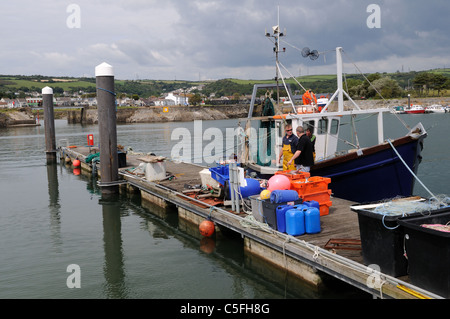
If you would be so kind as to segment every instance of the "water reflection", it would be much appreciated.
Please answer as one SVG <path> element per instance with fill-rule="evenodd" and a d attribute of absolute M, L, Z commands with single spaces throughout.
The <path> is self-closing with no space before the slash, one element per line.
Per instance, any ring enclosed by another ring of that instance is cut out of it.
<path fill-rule="evenodd" d="M 61 236 L 61 221 L 60 210 L 59 193 L 58 170 L 57 172 L 58 166 L 55 162 L 47 165 L 47 171 L 48 189 L 49 201 L 50 225 L 52 241 L 53 245 L 58 248 L 59 253 L 61 250 L 62 241 Z"/>
<path fill-rule="evenodd" d="M 105 291 L 105 295 L 109 298 L 117 299 L 128 298 L 125 282 L 124 260 L 122 243 L 121 226 L 121 211 L 120 202 L 116 200 L 101 200 L 98 204 L 102 205 L 103 227 L 104 237 L 103 236 L 105 260 L 104 263 Z"/>

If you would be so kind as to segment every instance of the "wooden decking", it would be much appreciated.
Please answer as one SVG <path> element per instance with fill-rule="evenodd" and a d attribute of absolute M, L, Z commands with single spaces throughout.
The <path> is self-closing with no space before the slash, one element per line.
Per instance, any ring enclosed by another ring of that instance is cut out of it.
<path fill-rule="evenodd" d="M 184 192 L 187 185 L 192 186 L 202 184 L 199 172 L 205 168 L 194 164 L 178 163 L 167 160 L 166 165 L 167 179 L 153 182 L 146 181 L 142 174 L 133 174 L 141 162 L 137 159 L 143 155 L 137 154 L 127 154 L 127 167 L 119 169 L 120 176 L 132 186 L 141 190 L 141 192 L 164 203 L 170 203 L 179 208 L 179 215 L 190 215 L 199 222 L 210 215 L 215 223 L 240 233 L 246 239 L 245 249 L 262 254 L 267 254 L 266 259 L 289 271 L 295 272 L 299 268 L 292 263 L 303 263 L 314 271 L 319 270 L 371 293 L 375 296 L 401 299 L 414 298 L 416 297 L 398 286 L 407 287 L 426 295 L 436 296 L 417 287 L 412 286 L 405 281 L 381 274 L 383 283 L 381 287 L 369 288 L 367 282 L 372 274 L 363 263 L 361 249 L 357 242 L 360 238 L 357 214 L 350 209 L 353 202 L 331 197 L 332 203 L 328 215 L 321 217 L 321 232 L 317 234 L 294 237 L 274 231 L 269 231 L 256 227 L 249 227 L 245 222 L 248 215 L 244 213 L 236 214 L 230 208 L 213 198 L 202 200 L 188 197 Z M 80 159 L 84 168 L 89 170 L 90 166 L 83 162 L 88 154 L 97 151 L 81 147 L 75 148 L 62 148 L 61 152 L 66 156 Z"/>
<path fill-rule="evenodd" d="M 321 232 L 318 234 L 310 235 L 306 234 L 298 237 L 314 245 L 324 248 L 327 243 L 332 239 L 348 239 L 359 240 L 360 238 L 357 214 L 350 209 L 350 206 L 355 203 L 349 201 L 337 198 L 332 198 L 332 204 L 329 214 L 321 217 Z M 175 176 L 175 178 L 158 183 L 173 190 L 180 192 L 186 189 L 184 185 L 196 185 L 201 184 L 199 172 L 205 167 L 184 163 L 175 163 L 167 160 L 166 164 L 167 174 Z M 335 252 L 358 262 L 362 262 L 361 249 L 347 249 L 348 245 L 335 246 Z M 231 212 L 230 207 L 224 207 Z"/>

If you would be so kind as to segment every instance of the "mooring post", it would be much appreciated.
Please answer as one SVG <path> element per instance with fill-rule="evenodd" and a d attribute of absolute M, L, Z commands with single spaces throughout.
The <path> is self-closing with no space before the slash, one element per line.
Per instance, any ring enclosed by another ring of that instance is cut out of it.
<path fill-rule="evenodd" d="M 55 126 L 54 120 L 53 89 L 47 86 L 42 89 L 43 102 L 44 116 L 45 136 L 46 156 L 47 164 L 53 164 L 57 162 L 56 149 Z"/>
<path fill-rule="evenodd" d="M 118 156 L 117 143 L 116 110 L 116 100 L 114 90 L 114 80 L 113 67 L 106 63 L 102 63 L 95 68 L 96 77 L 98 117 L 99 128 L 100 158 L 101 187 L 103 195 L 114 195 L 119 193 L 118 178 Z"/>

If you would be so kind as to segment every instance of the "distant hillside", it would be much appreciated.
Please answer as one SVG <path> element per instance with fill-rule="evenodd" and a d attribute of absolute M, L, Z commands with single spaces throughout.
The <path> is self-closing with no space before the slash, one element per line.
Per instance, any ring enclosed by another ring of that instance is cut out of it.
<path fill-rule="evenodd" d="M 15 92 L 22 92 L 24 96 L 29 92 L 41 92 L 42 88 L 48 86 L 52 87 L 55 95 L 62 94 L 66 91 L 73 94 L 82 91 L 86 93 L 96 93 L 96 78 L 79 78 L 59 77 L 37 76 L 22 76 L 0 75 L 0 98 L 4 96 L 12 98 Z M 141 80 L 139 81 L 119 80 L 115 80 L 115 90 L 118 95 L 123 93 L 129 95 L 136 94 L 142 97 L 159 96 L 163 93 L 173 91 L 179 89 L 185 89 L 202 84 L 198 82 L 178 81 Z"/>
<path fill-rule="evenodd" d="M 336 75 L 312 75 L 306 76 L 296 77 L 296 80 L 307 89 L 311 89 L 316 92 L 326 93 L 327 92 L 335 92 L 337 88 L 337 84 Z M 412 72 L 380 73 L 381 76 L 385 77 L 389 77 L 396 81 L 400 87 L 404 88 L 412 84 L 413 79 L 421 72 L 411 71 Z M 364 76 L 360 74 L 345 74 L 344 85 L 346 80 L 347 82 L 356 81 L 365 81 L 365 77 L 367 77 L 371 74 L 364 74 Z M 274 83 L 275 80 L 267 80 L 263 81 L 251 80 L 231 80 L 234 82 L 243 85 L 252 85 L 258 83 Z M 450 69 L 438 69 L 427 71 L 428 72 L 442 74 L 450 78 Z M 301 90 L 301 87 L 291 78 L 284 80 L 290 84 L 293 90 Z"/>
<path fill-rule="evenodd" d="M 190 81 L 134 80 L 115 80 L 115 90 L 117 94 L 137 95 L 143 98 L 154 96 L 180 89 L 185 90 L 201 85 L 205 86 L 201 92 L 195 90 L 191 93 L 201 93 L 208 97 L 213 93 L 217 97 L 239 95 L 250 95 L 253 89 L 253 85 L 257 83 L 274 83 L 274 80 L 252 80 L 224 79 L 206 82 Z M 95 93 L 96 89 L 95 78 L 84 78 L 54 77 L 37 75 L 31 76 L 7 75 L 0 75 L 0 97 L 14 97 L 14 93 L 18 92 L 24 96 L 33 91 L 40 92 L 44 86 L 49 86 L 53 88 L 55 95 L 61 94 L 65 91 L 72 93 L 82 91 L 86 93 Z M 344 80 L 344 86 L 348 88 L 366 85 L 364 76 L 375 80 L 381 78 L 389 78 L 402 90 L 413 87 L 414 81 L 419 74 L 426 73 L 443 76 L 450 79 L 450 69 L 446 68 L 417 72 L 418 71 L 404 72 L 367 74 L 363 75 L 357 74 L 346 74 Z M 298 77 L 297 81 L 304 87 L 318 93 L 334 93 L 336 89 L 336 75 L 312 75 Z M 292 91 L 298 90 L 303 93 L 300 86 L 292 79 L 287 79 L 286 82 L 291 84 Z M 440 92 L 450 89 L 444 85 Z"/>

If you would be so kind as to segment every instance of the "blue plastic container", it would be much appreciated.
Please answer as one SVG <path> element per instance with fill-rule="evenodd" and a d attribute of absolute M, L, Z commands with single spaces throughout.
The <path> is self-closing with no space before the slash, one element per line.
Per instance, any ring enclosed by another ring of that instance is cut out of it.
<path fill-rule="evenodd" d="M 309 208 L 309 207 L 305 205 L 302 203 L 303 204 L 298 204 L 293 206 L 294 209 L 302 210 L 303 211 L 305 209 Z"/>
<path fill-rule="evenodd" d="M 293 209 L 297 209 L 301 206 L 303 209 L 303 205 L 291 205 L 285 204 L 287 205 L 281 205 L 276 208 L 276 213 L 277 229 L 279 232 L 286 233 L 286 212 L 289 210 Z"/>
<path fill-rule="evenodd" d="M 320 206 L 319 202 L 312 200 L 311 201 L 307 201 L 302 204 L 309 207 L 314 207 L 318 209 L 319 209 L 319 213 L 320 211 Z"/>
<path fill-rule="evenodd" d="M 254 195 L 260 194 L 261 190 L 260 184 L 258 180 L 255 179 L 245 178 L 247 185 L 248 186 L 243 187 L 241 186 L 239 191 L 243 198 L 247 198 Z M 229 190 L 231 194 L 231 185 L 229 185 Z"/>
<path fill-rule="evenodd" d="M 321 229 L 320 220 L 320 210 L 315 207 L 310 207 L 308 208 L 303 210 L 305 218 L 305 230 L 307 234 L 315 234 L 320 233 Z"/>
<path fill-rule="evenodd" d="M 273 229 L 278 230 L 277 212 L 277 208 L 283 206 L 288 206 L 292 209 L 294 205 L 301 205 L 302 201 L 300 198 L 299 200 L 292 202 L 288 202 L 276 204 L 277 203 L 271 203 L 269 199 L 265 199 L 267 200 L 262 200 L 262 202 L 264 221 Z M 280 222 L 285 225 L 285 222 Z"/>
<path fill-rule="evenodd" d="M 285 215 L 286 219 L 286 233 L 293 236 L 299 236 L 305 234 L 306 230 L 305 229 L 305 218 L 304 213 L 302 210 L 296 209 L 291 209 L 287 211 Z"/>
<path fill-rule="evenodd" d="M 211 177 L 220 183 L 220 184 L 225 185 L 225 182 L 229 180 L 229 166 L 227 165 L 219 165 L 221 166 L 213 167 L 209 168 L 209 169 L 211 173 Z"/>
<path fill-rule="evenodd" d="M 287 211 L 288 210 L 292 209 L 292 206 L 288 205 L 281 205 L 283 206 L 278 206 L 276 209 L 277 231 L 284 233 L 286 232 L 286 219 L 285 215 Z"/>

